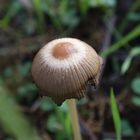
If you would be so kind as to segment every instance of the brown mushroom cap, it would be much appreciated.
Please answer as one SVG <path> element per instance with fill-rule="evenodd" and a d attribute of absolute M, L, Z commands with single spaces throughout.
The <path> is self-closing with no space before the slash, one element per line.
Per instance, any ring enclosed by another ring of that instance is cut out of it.
<path fill-rule="evenodd" d="M 99 75 L 101 67 L 102 60 L 100 56 L 98 56 L 94 49 L 84 42 L 77 39 L 71 38 L 63 38 L 61 39 L 57 39 L 52 41 L 47 44 L 38 52 L 33 61 L 32 68 L 32 75 L 35 82 L 39 88 L 39 89 L 45 93 L 44 95 L 47 96 L 51 97 L 57 104 L 61 104 L 64 100 L 71 98 L 78 98 L 78 99 L 84 96 L 86 87 L 89 80 L 93 80 L 96 86 L 96 84 L 98 75 Z"/>

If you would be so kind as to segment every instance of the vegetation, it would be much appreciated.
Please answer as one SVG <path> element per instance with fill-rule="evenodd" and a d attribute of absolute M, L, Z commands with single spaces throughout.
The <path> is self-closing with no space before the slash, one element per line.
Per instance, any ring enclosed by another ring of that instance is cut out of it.
<path fill-rule="evenodd" d="M 40 92 L 33 82 L 30 71 L 33 58 L 39 48 L 43 46 L 47 42 L 55 38 L 67 36 L 78 38 L 88 43 L 95 48 L 104 59 L 104 63 L 103 74 L 100 81 L 100 85 L 97 91 L 95 91 L 91 88 L 88 92 L 86 98 L 77 101 L 78 109 L 80 120 L 81 133 L 84 140 L 129 140 L 140 140 L 140 123 L 139 119 L 140 115 L 139 111 L 140 105 L 140 52 L 140 44 L 139 40 L 140 34 L 140 1 L 138 0 L 133 1 L 129 0 L 120 1 L 114 0 L 58 0 L 34 0 L 30 1 L 26 0 L 0 0 L 0 84 L 0 140 L 66 140 L 72 140 L 73 136 L 71 128 L 71 122 L 66 103 L 65 103 L 60 107 L 58 107 L 47 97 L 40 98 L 39 94 Z"/>

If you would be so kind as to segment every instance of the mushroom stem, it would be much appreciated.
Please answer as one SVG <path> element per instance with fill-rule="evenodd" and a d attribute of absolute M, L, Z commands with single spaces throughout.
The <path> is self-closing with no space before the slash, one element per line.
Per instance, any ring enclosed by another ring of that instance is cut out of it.
<path fill-rule="evenodd" d="M 80 131 L 79 121 L 78 116 L 76 105 L 75 99 L 68 99 L 67 101 L 69 112 L 70 110 L 70 116 L 72 124 L 73 133 L 74 137 L 74 140 L 82 140 L 81 134 Z"/>

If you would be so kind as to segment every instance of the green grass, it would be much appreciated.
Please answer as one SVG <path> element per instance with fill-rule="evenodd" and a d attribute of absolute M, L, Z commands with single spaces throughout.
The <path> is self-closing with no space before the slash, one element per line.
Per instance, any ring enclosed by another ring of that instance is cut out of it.
<path fill-rule="evenodd" d="M 37 18 L 37 24 L 38 30 L 39 32 L 43 32 L 43 30 L 45 26 L 45 19 L 43 9 L 42 10 L 41 0 L 33 0 L 33 4 L 34 8 Z"/>
<path fill-rule="evenodd" d="M 71 121 L 70 116 L 67 105 L 65 102 L 59 107 L 49 98 L 45 97 L 47 98 L 44 97 L 41 101 L 40 108 L 43 111 L 47 112 L 51 112 L 51 113 L 48 118 L 44 123 L 46 123 L 46 127 L 50 132 L 54 133 L 54 139 L 57 140 L 63 140 L 67 139 L 68 140 L 72 140 L 72 134 Z"/>
<path fill-rule="evenodd" d="M 0 122 L 1 126 L 6 132 L 12 136 L 17 140 L 41 140 L 41 139 L 34 128 L 31 125 L 20 111 L 17 105 L 11 96 L 8 90 L 1 85 L 0 86 Z"/>
<path fill-rule="evenodd" d="M 116 133 L 116 140 L 121 140 L 121 122 L 118 108 L 117 103 L 115 99 L 115 97 L 113 89 L 111 87 L 110 96 L 110 100 L 111 110 L 113 118 L 114 125 Z"/>
<path fill-rule="evenodd" d="M 122 47 L 126 47 L 124 46 L 130 41 L 134 39 L 139 36 L 140 36 L 140 24 L 137 26 L 130 32 L 125 36 L 122 38 L 117 42 L 107 49 L 102 52 L 101 51 L 101 56 L 104 57 L 106 57 L 115 52 Z"/>

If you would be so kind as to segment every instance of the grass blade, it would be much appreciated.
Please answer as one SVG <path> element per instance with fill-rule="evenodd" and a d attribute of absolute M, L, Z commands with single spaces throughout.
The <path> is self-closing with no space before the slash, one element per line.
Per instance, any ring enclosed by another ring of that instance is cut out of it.
<path fill-rule="evenodd" d="M 116 138 L 117 136 L 116 140 L 121 140 L 121 124 L 119 112 L 115 98 L 114 92 L 112 88 L 111 87 L 110 96 L 110 100 L 111 110 L 113 118 L 115 128 L 116 134 Z"/>
<path fill-rule="evenodd" d="M 0 123 L 2 126 L 0 127 L 4 128 L 5 131 L 12 136 L 17 140 L 41 140 L 41 138 L 39 136 L 36 131 L 25 118 L 19 110 L 18 106 L 16 104 L 13 99 L 10 95 L 8 91 L 4 87 L 0 85 Z"/>
<path fill-rule="evenodd" d="M 104 57 L 106 57 L 111 54 L 118 50 L 120 48 L 125 46 L 123 45 L 125 45 L 130 41 L 139 36 L 140 36 L 140 24 L 136 27 L 129 33 L 121 39 L 116 43 L 109 48 L 105 50 L 102 52 L 101 51 L 101 56 Z"/>

